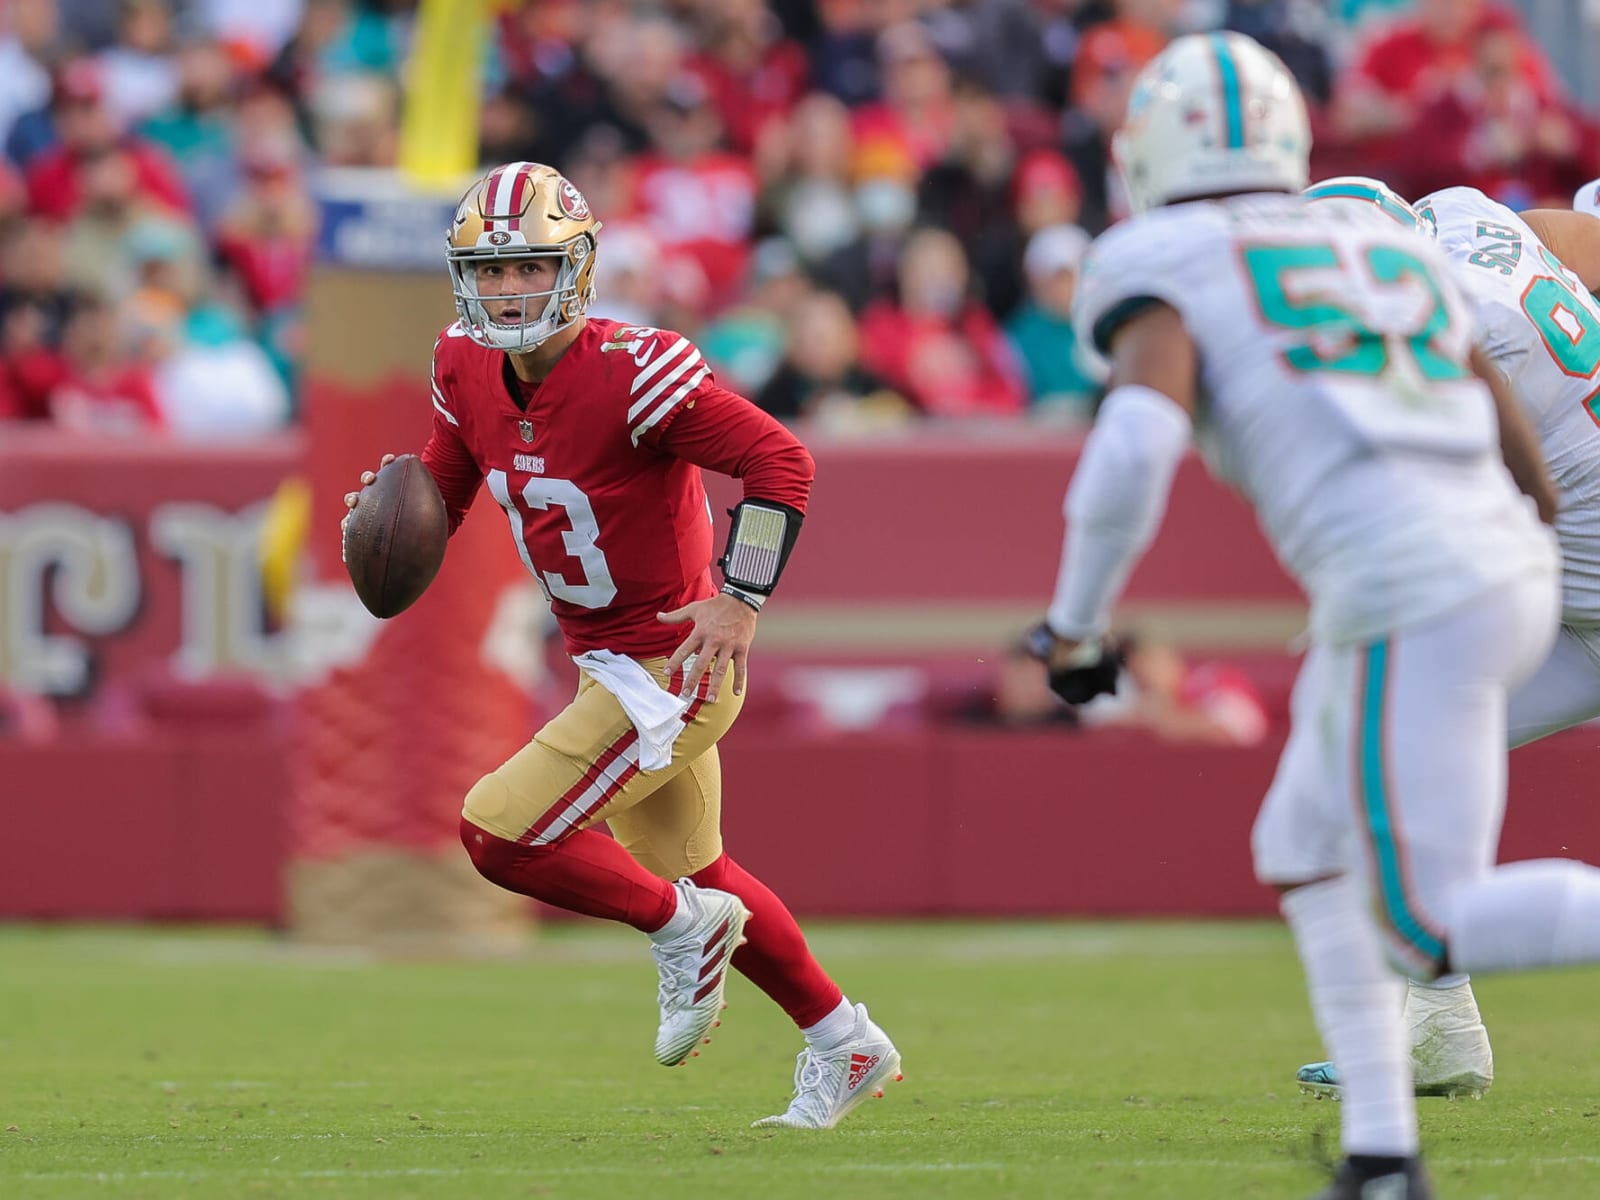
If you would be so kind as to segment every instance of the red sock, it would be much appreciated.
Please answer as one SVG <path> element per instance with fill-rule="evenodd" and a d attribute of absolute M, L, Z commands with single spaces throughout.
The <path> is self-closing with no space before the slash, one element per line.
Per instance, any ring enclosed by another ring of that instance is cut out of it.
<path fill-rule="evenodd" d="M 725 854 L 690 878 L 698 885 L 728 891 L 740 897 L 753 916 L 744 930 L 749 942 L 733 954 L 732 965 L 772 999 L 802 1028 L 810 1027 L 834 1010 L 844 997 L 841 990 L 814 959 L 799 926 L 785 905 L 774 893 Z"/>
<path fill-rule="evenodd" d="M 647 933 L 659 930 L 677 909 L 674 886 L 647 871 L 615 840 L 595 830 L 580 830 L 553 844 L 523 845 L 495 836 L 462 817 L 459 836 L 475 866 L 484 877 L 506 889 L 576 913 L 623 922 Z"/>

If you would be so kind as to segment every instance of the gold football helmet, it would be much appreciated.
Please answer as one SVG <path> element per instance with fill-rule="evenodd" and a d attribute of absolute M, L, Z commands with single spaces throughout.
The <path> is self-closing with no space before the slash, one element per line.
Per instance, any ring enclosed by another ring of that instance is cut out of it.
<path fill-rule="evenodd" d="M 553 167 L 520 160 L 493 169 L 470 187 L 457 208 L 447 239 L 447 258 L 458 312 L 467 336 L 482 346 L 509 352 L 528 352 L 578 320 L 594 297 L 594 267 L 600 221 L 595 218 L 582 194 Z M 475 270 L 484 260 L 547 257 L 558 259 L 557 283 L 552 290 L 495 298 L 522 302 L 522 320 L 515 325 L 492 321 L 479 295 Z"/>

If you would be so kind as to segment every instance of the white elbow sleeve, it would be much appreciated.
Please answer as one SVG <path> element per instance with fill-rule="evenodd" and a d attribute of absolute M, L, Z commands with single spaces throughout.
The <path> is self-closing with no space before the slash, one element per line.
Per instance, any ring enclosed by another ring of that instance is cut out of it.
<path fill-rule="evenodd" d="M 1174 474 L 1191 436 L 1192 423 L 1188 413 L 1164 394 L 1140 385 L 1124 385 L 1113 390 L 1106 398 L 1084 448 L 1065 499 L 1067 529 L 1054 600 L 1048 612 L 1049 625 L 1060 636 L 1082 640 L 1104 633 L 1112 606 L 1140 554 L 1158 529 Z"/>

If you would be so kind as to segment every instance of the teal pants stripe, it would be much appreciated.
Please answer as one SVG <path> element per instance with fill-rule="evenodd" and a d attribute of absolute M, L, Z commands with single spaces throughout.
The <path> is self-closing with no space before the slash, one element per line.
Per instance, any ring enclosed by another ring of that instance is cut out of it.
<path fill-rule="evenodd" d="M 1409 904 L 1386 770 L 1385 706 L 1390 658 L 1390 641 L 1386 639 L 1369 645 L 1364 654 L 1360 698 L 1360 717 L 1357 752 L 1360 802 L 1372 844 L 1380 899 L 1385 919 L 1399 935 L 1427 961 L 1438 964 L 1445 959 L 1445 946 Z"/>

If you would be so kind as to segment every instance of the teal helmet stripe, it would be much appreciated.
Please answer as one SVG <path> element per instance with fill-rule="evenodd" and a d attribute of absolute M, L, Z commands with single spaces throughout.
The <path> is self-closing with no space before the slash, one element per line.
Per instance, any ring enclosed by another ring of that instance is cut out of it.
<path fill-rule="evenodd" d="M 1304 195 L 1310 199 L 1346 198 L 1374 203 L 1383 213 L 1401 224 L 1411 228 L 1421 228 L 1422 223 L 1414 210 L 1387 189 L 1352 182 L 1319 184 L 1306 189 Z"/>
<path fill-rule="evenodd" d="M 1215 33 L 1209 37 L 1217 59 L 1224 106 L 1227 146 L 1231 149 L 1241 149 L 1245 146 L 1240 82 L 1237 67 L 1225 34 Z"/>

